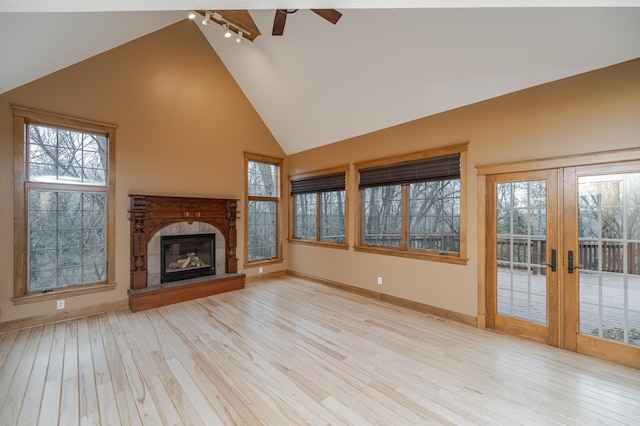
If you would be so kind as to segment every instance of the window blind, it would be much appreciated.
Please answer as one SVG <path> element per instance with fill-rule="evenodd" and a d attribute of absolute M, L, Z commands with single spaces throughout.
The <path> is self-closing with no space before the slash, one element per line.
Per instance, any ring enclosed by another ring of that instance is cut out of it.
<path fill-rule="evenodd" d="M 345 190 L 345 175 L 344 171 L 339 173 L 292 180 L 291 181 L 291 195 L 296 195 L 310 193 L 341 191 Z"/>
<path fill-rule="evenodd" d="M 460 153 L 455 154 L 429 158 L 362 169 L 359 170 L 359 188 L 363 188 L 381 186 L 430 181 L 460 179 Z"/>

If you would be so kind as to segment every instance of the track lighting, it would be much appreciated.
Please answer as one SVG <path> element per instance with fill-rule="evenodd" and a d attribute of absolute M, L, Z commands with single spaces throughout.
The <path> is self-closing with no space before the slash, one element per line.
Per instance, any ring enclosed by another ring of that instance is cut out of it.
<path fill-rule="evenodd" d="M 249 36 L 249 40 L 252 41 L 254 37 L 250 37 L 252 32 L 240 27 L 235 23 L 228 20 L 219 13 L 214 11 L 190 11 L 187 16 L 190 20 L 194 20 L 199 15 L 204 15 L 204 19 L 201 21 L 203 26 L 210 26 L 212 22 L 222 25 L 224 32 L 224 38 L 231 38 L 235 31 L 238 35 L 235 42 L 242 43 L 246 35 Z"/>
<path fill-rule="evenodd" d="M 224 32 L 224 37 L 226 38 L 230 38 L 232 35 L 232 33 L 230 29 L 228 24 L 224 23 L 226 24 L 223 24 Z"/>
<path fill-rule="evenodd" d="M 205 17 L 202 22 L 203 25 L 208 26 L 210 25 L 211 19 L 210 21 L 211 16 L 210 12 L 207 11 L 205 15 Z"/>

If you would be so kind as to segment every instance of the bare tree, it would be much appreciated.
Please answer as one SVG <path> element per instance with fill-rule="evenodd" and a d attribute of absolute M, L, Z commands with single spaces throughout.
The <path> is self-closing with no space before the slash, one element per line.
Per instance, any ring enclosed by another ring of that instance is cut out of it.
<path fill-rule="evenodd" d="M 28 180 L 34 183 L 28 192 L 29 244 L 29 286 L 31 290 L 62 285 L 101 281 L 106 278 L 106 189 L 95 191 L 95 186 L 106 187 L 108 161 L 107 140 L 105 136 L 37 125 L 28 125 Z M 85 191 L 76 188 L 50 187 L 50 183 L 62 184 L 79 183 L 95 185 Z"/>

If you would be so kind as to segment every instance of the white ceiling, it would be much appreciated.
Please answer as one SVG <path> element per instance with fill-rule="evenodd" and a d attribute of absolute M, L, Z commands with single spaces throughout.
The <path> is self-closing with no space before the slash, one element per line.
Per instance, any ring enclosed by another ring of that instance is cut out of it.
<path fill-rule="evenodd" d="M 453 1 L 455 8 L 432 7 L 444 1 L 321 1 L 290 2 L 238 0 L 234 1 L 161 0 L 94 1 L 0 0 L 0 94 L 11 89 L 183 19 L 188 8 L 224 9 L 228 3 L 237 8 L 248 7 L 262 35 L 254 41 L 240 44 L 224 38 L 220 27 L 198 25 L 286 153 L 290 154 L 348 138 L 547 82 L 640 57 L 640 2 L 625 2 L 629 7 L 501 8 L 465 8 L 466 1 Z M 311 7 L 337 7 L 344 15 L 335 27 L 307 9 L 288 16 L 284 37 L 270 36 L 275 7 L 294 7 L 302 4 Z M 56 5 L 57 10 L 86 10 L 85 3 L 102 12 L 80 13 L 33 13 Z M 483 2 L 491 7 L 512 3 L 506 0 Z M 141 10 L 151 7 L 152 12 L 130 12 L 137 6 Z M 554 1 L 569 6 L 586 2 Z M 364 3 L 377 9 L 357 9 Z M 593 1 L 599 5 L 621 2 Z"/>

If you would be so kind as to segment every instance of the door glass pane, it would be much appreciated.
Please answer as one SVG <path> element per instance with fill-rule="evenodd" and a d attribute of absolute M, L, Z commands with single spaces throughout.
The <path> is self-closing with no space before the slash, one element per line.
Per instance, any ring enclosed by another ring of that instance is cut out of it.
<path fill-rule="evenodd" d="M 579 177 L 579 249 L 580 333 L 640 346 L 640 173 Z"/>
<path fill-rule="evenodd" d="M 500 183 L 496 187 L 497 243 L 496 247 L 497 269 L 497 310 L 498 314 L 542 324 L 547 324 L 546 299 L 546 180 Z"/>

